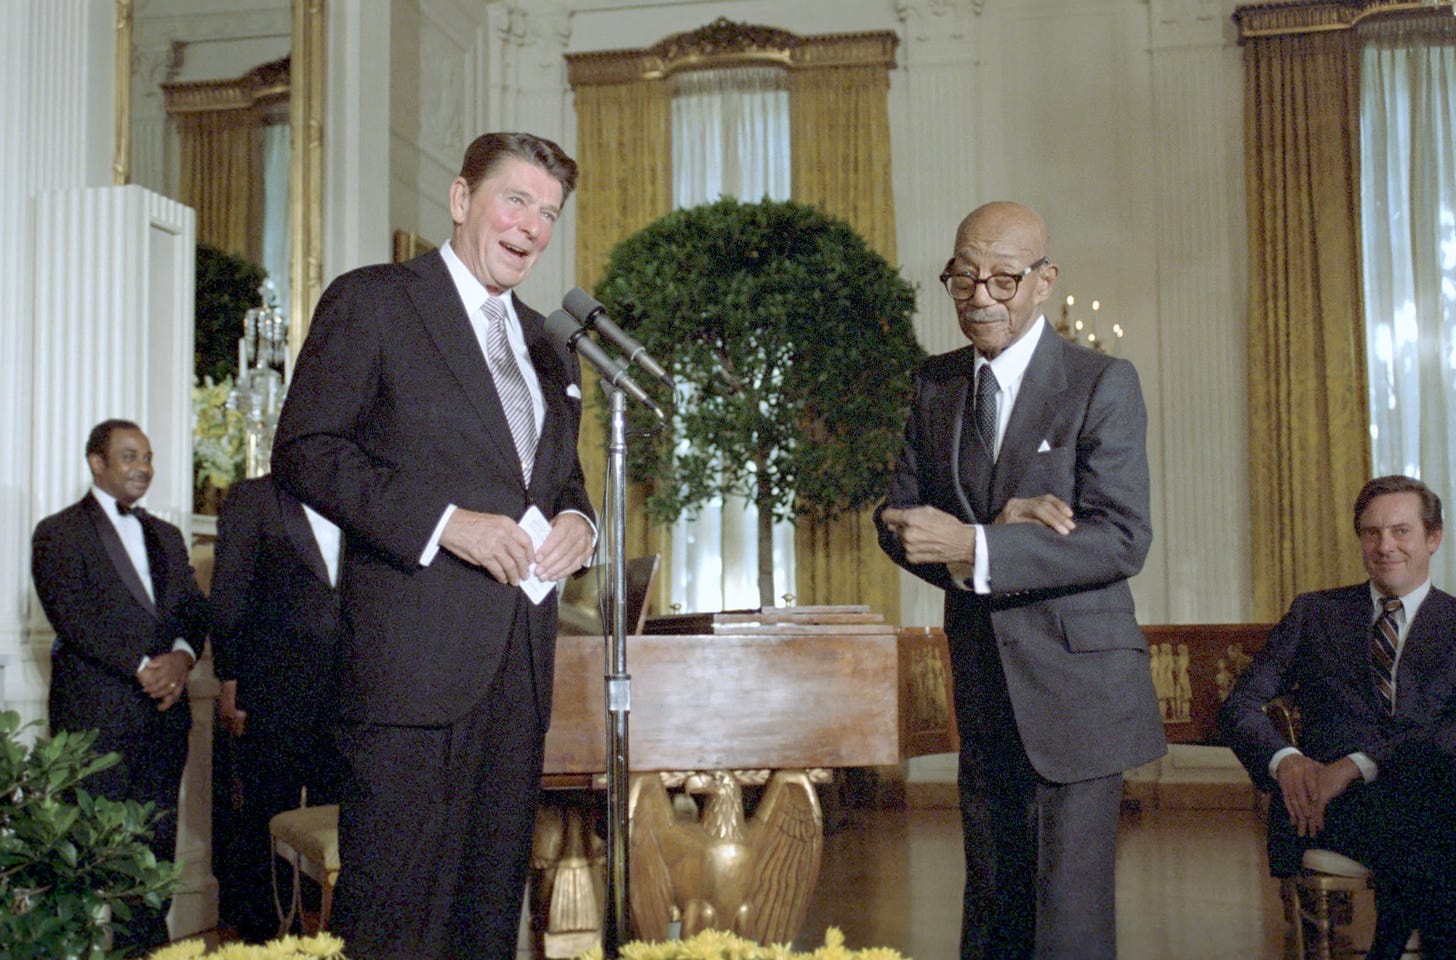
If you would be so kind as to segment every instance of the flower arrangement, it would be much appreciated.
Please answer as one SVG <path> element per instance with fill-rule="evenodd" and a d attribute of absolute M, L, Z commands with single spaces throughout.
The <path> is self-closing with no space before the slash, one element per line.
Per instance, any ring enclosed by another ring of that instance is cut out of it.
<path fill-rule="evenodd" d="M 785 944 L 761 945 L 723 931 L 705 930 L 689 939 L 656 943 L 633 942 L 623 945 L 620 952 L 621 960 L 906 960 L 897 951 L 886 948 L 850 949 L 845 946 L 843 933 L 837 928 L 831 927 L 826 930 L 824 945 L 809 953 L 795 953 Z M 602 946 L 598 944 L 582 955 L 578 960 L 602 960 Z"/>
<path fill-rule="evenodd" d="M 261 945 L 234 943 L 223 944 L 209 952 L 201 939 L 183 941 L 167 946 L 150 954 L 150 960 L 249 960 L 345 960 L 344 945 L 341 940 L 327 933 L 322 933 L 309 937 L 286 936 Z"/>
<path fill-rule="evenodd" d="M 245 447 L 245 429 L 242 415 L 227 404 L 234 388 L 232 378 L 225 378 L 217 384 L 209 375 L 193 385 L 193 427 L 194 490 L 196 503 L 204 503 L 208 489 L 224 490 L 243 474 Z"/>

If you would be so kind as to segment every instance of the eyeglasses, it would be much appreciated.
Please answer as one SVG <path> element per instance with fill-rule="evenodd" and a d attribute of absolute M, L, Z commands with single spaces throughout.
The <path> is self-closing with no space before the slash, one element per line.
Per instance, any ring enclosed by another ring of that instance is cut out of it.
<path fill-rule="evenodd" d="M 978 284 L 984 284 L 990 297 L 997 302 L 1005 302 L 1015 297 L 1019 289 L 1020 283 L 1033 271 L 1049 263 L 1049 258 L 1043 257 L 1017 274 L 1005 273 L 994 274 L 985 278 L 979 278 L 969 273 L 951 273 L 949 262 L 939 278 L 954 301 L 965 301 L 973 298 Z"/>

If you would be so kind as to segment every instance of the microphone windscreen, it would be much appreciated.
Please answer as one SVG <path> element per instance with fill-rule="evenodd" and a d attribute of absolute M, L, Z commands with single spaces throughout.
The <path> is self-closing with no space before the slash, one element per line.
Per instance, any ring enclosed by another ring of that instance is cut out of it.
<path fill-rule="evenodd" d="M 587 323 L 592 314 L 603 309 L 600 303 L 579 287 L 575 287 L 566 293 L 563 299 L 563 305 L 568 312 L 583 324 Z"/>
<path fill-rule="evenodd" d="M 558 344 L 574 349 L 573 337 L 584 330 L 577 321 L 565 311 L 559 309 L 552 312 L 545 320 L 545 326 L 549 336 Z"/>

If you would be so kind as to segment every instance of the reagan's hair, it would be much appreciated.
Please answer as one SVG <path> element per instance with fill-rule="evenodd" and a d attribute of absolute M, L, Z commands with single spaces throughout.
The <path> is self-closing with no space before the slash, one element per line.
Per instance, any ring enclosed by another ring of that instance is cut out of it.
<path fill-rule="evenodd" d="M 528 133 L 496 133 L 482 134 L 472 142 L 465 152 L 459 176 L 464 179 L 469 190 L 473 192 L 480 181 L 489 177 L 502 160 L 513 157 L 539 166 L 561 183 L 563 190 L 563 203 L 575 188 L 578 174 L 578 164 L 553 141 Z"/>

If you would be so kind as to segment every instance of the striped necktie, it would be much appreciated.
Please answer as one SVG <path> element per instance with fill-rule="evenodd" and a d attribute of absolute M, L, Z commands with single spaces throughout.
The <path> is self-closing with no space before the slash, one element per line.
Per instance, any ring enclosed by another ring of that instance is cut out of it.
<path fill-rule="evenodd" d="M 1386 711 L 1393 715 L 1395 710 L 1395 668 L 1399 631 L 1395 616 L 1402 608 L 1402 601 L 1397 597 L 1385 597 L 1380 600 L 1381 611 L 1376 620 L 1372 636 L 1371 648 L 1372 652 L 1371 667 L 1372 675 Z"/>
<path fill-rule="evenodd" d="M 538 438 L 533 403 L 531 395 L 507 336 L 505 307 L 499 298 L 489 297 L 482 307 L 486 321 L 486 356 L 496 389 L 511 431 L 526 483 L 530 483 Z"/>

